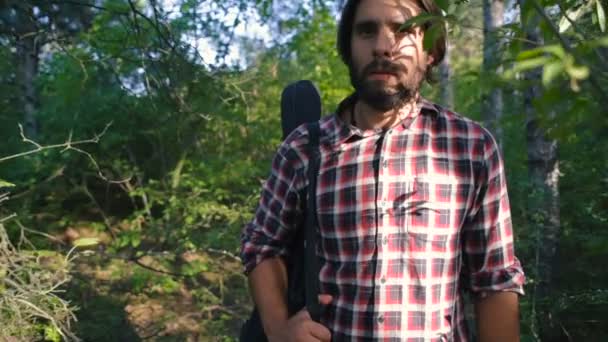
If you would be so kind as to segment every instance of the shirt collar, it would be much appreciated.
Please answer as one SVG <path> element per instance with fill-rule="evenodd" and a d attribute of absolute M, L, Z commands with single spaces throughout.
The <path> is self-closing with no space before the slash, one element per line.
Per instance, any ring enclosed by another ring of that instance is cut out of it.
<path fill-rule="evenodd" d="M 356 127 L 352 126 L 349 122 L 345 122 L 338 114 L 351 109 L 357 100 L 357 94 L 353 93 L 341 101 L 331 119 L 332 125 L 331 123 L 332 128 L 329 133 L 329 138 L 332 143 L 339 146 L 341 144 L 355 136 L 362 138 L 382 133 L 382 129 L 364 131 Z M 442 109 L 437 105 L 430 101 L 422 97 L 420 97 L 415 108 L 410 115 L 403 119 L 403 120 L 397 125 L 406 130 L 419 115 L 429 115 L 434 116 L 440 113 Z"/>

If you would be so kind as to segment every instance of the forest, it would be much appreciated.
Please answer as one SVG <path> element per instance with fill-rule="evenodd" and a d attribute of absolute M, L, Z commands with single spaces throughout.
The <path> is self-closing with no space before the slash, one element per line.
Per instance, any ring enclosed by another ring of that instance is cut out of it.
<path fill-rule="evenodd" d="M 284 86 L 301 79 L 313 80 L 322 94 L 323 114 L 331 114 L 341 100 L 352 92 L 347 70 L 336 51 L 336 25 L 344 0 L 1 0 L 0 5 L 0 155 L 0 341 L 237 341 L 239 328 L 253 308 L 239 256 L 241 229 L 251 219 L 273 155 L 281 141 L 280 98 Z M 418 18 L 449 29 L 448 57 L 437 71 L 437 84 L 423 86 L 422 95 L 488 127 L 498 140 L 504 155 L 515 235 L 516 253 L 526 272 L 525 296 L 520 299 L 522 341 L 608 341 L 608 271 L 601 265 L 608 260 L 608 41 L 605 0 L 436 0 L 444 15 Z"/>

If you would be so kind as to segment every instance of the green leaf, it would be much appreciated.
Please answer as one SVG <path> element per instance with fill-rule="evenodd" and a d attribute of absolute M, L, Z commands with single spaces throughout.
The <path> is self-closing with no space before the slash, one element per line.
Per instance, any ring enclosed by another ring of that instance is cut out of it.
<path fill-rule="evenodd" d="M 140 234 L 133 234 L 135 235 L 131 236 L 131 246 L 135 248 L 139 247 L 139 246 L 141 243 L 141 238 Z"/>
<path fill-rule="evenodd" d="M 46 341 L 58 342 L 61 341 L 61 336 L 56 328 L 50 325 L 46 325 L 44 329 L 44 336 Z"/>
<path fill-rule="evenodd" d="M 407 20 L 406 20 L 400 28 L 402 30 L 408 30 L 414 27 L 422 26 L 430 22 L 443 18 L 440 16 L 428 13 L 422 13 Z"/>
<path fill-rule="evenodd" d="M 73 244 L 76 247 L 88 247 L 97 245 L 101 241 L 97 238 L 82 238 L 74 241 Z"/>
<path fill-rule="evenodd" d="M 552 57 L 548 56 L 541 56 L 539 57 L 533 58 L 521 61 L 516 62 L 513 68 L 516 71 L 522 71 L 536 68 L 544 65 L 552 61 L 553 59 Z"/>
<path fill-rule="evenodd" d="M 548 87 L 551 83 L 564 69 L 563 63 L 559 61 L 555 61 L 546 65 L 543 70 L 542 80 L 544 87 Z"/>
<path fill-rule="evenodd" d="M 443 11 L 448 12 L 448 10 L 450 3 L 448 0 L 437 0 L 435 1 L 437 5 L 437 6 L 443 10 Z"/>
<path fill-rule="evenodd" d="M 439 39 L 443 32 L 443 22 L 437 22 L 433 24 L 432 24 L 429 29 L 424 32 L 423 45 L 424 50 L 427 51 L 431 51 L 437 39 Z"/>
<path fill-rule="evenodd" d="M 566 71 L 572 78 L 580 80 L 588 78 L 590 74 L 590 69 L 586 66 L 580 66 L 571 65 L 573 66 L 566 67 Z"/>
<path fill-rule="evenodd" d="M 14 187 L 15 185 L 13 184 L 0 179 L 0 188 L 5 187 Z"/>
<path fill-rule="evenodd" d="M 608 36 L 607 36 L 600 38 L 591 42 L 589 45 L 589 46 L 593 48 L 602 46 L 607 47 L 608 47 Z"/>
<path fill-rule="evenodd" d="M 541 56 L 546 52 L 540 48 L 536 48 L 534 49 L 526 50 L 521 52 L 517 55 L 516 60 L 519 61 L 525 60 Z"/>
<path fill-rule="evenodd" d="M 562 46 L 557 44 L 553 44 L 555 45 L 548 45 L 541 48 L 539 49 L 542 51 L 547 52 L 545 53 L 550 53 L 560 58 L 560 59 L 564 59 L 566 55 L 566 54 Z"/>
<path fill-rule="evenodd" d="M 606 13 L 601 0 L 596 0 L 597 14 L 598 21 L 600 28 L 601 31 L 604 32 L 606 31 Z"/>

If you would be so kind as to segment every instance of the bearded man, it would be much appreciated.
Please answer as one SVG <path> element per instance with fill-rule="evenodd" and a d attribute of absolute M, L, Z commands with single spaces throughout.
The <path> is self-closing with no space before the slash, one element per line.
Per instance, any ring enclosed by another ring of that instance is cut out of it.
<path fill-rule="evenodd" d="M 316 191 L 317 219 L 319 224 L 320 302 L 326 307 L 318 323 L 304 310 L 289 318 L 286 303 L 287 278 L 283 258 L 291 253 L 288 246 L 295 233 L 295 223 L 302 215 L 301 190 L 307 186 L 306 171 L 310 156 L 306 148 L 309 136 L 306 126 L 299 127 L 280 147 L 273 161 L 271 174 L 264 186 L 255 218 L 244 229 L 242 237 L 242 257 L 254 300 L 258 308 L 269 341 L 466 341 L 470 335 L 465 320 L 463 298 L 466 291 L 474 298 L 477 332 L 480 341 L 519 341 L 518 295 L 523 294 L 524 273 L 514 251 L 510 211 L 502 159 L 497 144 L 489 132 L 478 124 L 422 98 L 419 92 L 421 84 L 444 58 L 446 41 L 444 33 L 427 52 L 422 46 L 427 25 L 405 29 L 403 24 L 411 17 L 424 13 L 438 14 L 440 10 L 432 0 L 348 0 L 343 10 L 338 31 L 338 50 L 349 71 L 355 92 L 342 102 L 335 113 L 320 120 L 319 144 L 321 159 Z"/>

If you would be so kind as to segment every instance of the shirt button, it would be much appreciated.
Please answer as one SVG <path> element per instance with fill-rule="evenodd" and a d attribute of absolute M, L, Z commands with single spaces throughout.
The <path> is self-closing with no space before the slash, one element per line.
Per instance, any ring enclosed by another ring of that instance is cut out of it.
<path fill-rule="evenodd" d="M 387 278 L 383 277 L 381 279 L 381 284 L 385 284 L 386 283 L 386 279 Z"/>
<path fill-rule="evenodd" d="M 386 168 L 388 167 L 388 160 L 384 159 L 383 163 L 383 167 Z"/>
<path fill-rule="evenodd" d="M 378 323 L 382 324 L 384 321 L 384 317 L 383 315 L 379 315 L 377 319 Z"/>
<path fill-rule="evenodd" d="M 384 245 L 387 245 L 388 243 L 388 237 L 385 236 L 383 239 L 383 241 L 382 241 Z"/>

